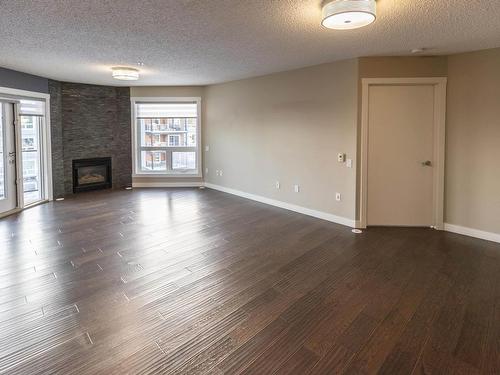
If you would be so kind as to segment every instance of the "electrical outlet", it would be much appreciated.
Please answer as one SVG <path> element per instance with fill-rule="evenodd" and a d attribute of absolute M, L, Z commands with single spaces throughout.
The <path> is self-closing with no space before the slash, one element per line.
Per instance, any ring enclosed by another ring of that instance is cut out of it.
<path fill-rule="evenodd" d="M 341 201 L 341 193 L 336 193 L 335 197 L 336 199 L 336 201 Z"/>
<path fill-rule="evenodd" d="M 206 145 L 205 147 L 205 151 L 208 152 L 209 150 L 209 145 Z"/>
<path fill-rule="evenodd" d="M 295 193 L 299 193 L 300 191 L 300 186 L 298 185 L 294 185 L 294 191 Z"/>
<path fill-rule="evenodd" d="M 344 153 L 338 153 L 338 162 L 340 163 L 344 163 L 346 160 L 346 154 Z"/>
<path fill-rule="evenodd" d="M 205 168 L 205 173 L 208 174 L 209 169 L 207 168 Z"/>
<path fill-rule="evenodd" d="M 353 159 L 348 159 L 347 158 L 346 163 L 347 168 L 352 168 L 353 161 L 351 160 Z"/>
<path fill-rule="evenodd" d="M 275 185 L 276 189 L 280 189 L 280 182 L 278 181 L 276 181 Z"/>

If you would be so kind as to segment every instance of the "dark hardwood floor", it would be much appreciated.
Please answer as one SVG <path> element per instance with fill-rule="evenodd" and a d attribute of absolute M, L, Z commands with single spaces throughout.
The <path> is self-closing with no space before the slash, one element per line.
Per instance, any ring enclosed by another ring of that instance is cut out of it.
<path fill-rule="evenodd" d="M 138 189 L 131 191 L 84 193 L 64 201 L 45 204 L 0 221 L 0 372 L 18 374 L 58 373 L 65 374 L 335 374 L 339 373 L 430 374 L 500 374 L 500 248 L 497 244 L 428 229 L 373 228 L 357 236 L 345 227 L 208 189 Z"/>

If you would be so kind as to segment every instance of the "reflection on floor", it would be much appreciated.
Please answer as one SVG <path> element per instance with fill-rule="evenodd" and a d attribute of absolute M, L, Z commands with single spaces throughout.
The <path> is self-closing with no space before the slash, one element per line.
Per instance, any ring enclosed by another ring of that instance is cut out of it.
<path fill-rule="evenodd" d="M 105 374 L 142 373 L 195 374 L 288 374 L 381 373 L 396 374 L 425 373 L 500 373 L 500 253 L 498 244 L 425 229 L 371 229 L 360 235 L 351 234 L 349 228 L 207 189 L 153 189 L 144 190 L 84 193 L 61 202 L 48 203 L 0 220 L 0 372 L 18 373 Z"/>

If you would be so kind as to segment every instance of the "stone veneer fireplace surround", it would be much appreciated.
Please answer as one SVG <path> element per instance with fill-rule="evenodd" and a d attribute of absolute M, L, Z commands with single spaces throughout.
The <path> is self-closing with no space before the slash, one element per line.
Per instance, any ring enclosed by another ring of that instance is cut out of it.
<path fill-rule="evenodd" d="M 130 89 L 126 87 L 114 87 L 62 82 L 49 80 L 49 92 L 51 96 L 52 167 L 53 173 L 54 198 L 62 197 L 73 193 L 73 160 L 95 158 L 110 157 L 113 163 L 111 174 L 112 188 L 123 188 L 131 186 L 132 164 L 130 121 L 131 117 Z"/>

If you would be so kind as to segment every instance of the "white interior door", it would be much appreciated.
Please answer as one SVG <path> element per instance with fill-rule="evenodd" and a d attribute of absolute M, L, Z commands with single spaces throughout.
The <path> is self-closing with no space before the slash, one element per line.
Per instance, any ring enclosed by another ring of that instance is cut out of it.
<path fill-rule="evenodd" d="M 14 115 L 13 104 L 4 102 L 0 102 L 0 214 L 1 214 L 16 208 L 17 200 L 17 195 L 15 179 L 16 179 L 16 161 L 15 144 L 14 121 Z"/>
<path fill-rule="evenodd" d="M 367 189 L 367 225 L 396 226 L 433 226 L 433 192 L 434 164 L 435 90 L 433 85 L 374 85 L 369 87 L 368 124 L 368 166 Z"/>

